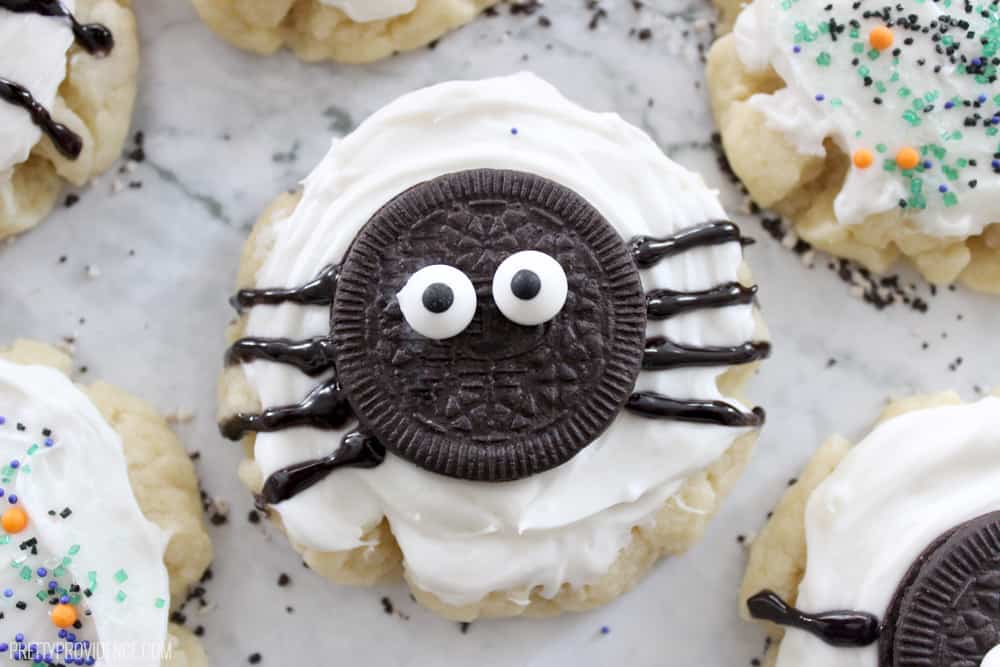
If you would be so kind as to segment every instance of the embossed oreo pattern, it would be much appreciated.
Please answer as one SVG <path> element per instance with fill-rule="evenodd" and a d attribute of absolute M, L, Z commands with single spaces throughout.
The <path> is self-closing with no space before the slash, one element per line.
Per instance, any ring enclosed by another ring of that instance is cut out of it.
<path fill-rule="evenodd" d="M 520 172 L 481 169 L 446 175 L 419 185 L 399 195 L 373 216 L 356 238 L 344 262 L 331 316 L 339 380 L 363 427 L 390 450 L 428 470 L 449 476 L 482 481 L 514 480 L 559 466 L 589 444 L 618 416 L 632 390 L 642 359 L 646 315 L 645 300 L 637 269 L 624 242 L 602 216 L 576 193 L 544 178 Z M 437 263 L 453 265 L 471 278 L 479 299 L 475 318 L 465 331 L 447 340 L 431 340 L 415 334 L 402 317 L 395 295 L 418 269 Z M 570 291 L 565 307 L 553 320 L 528 328 L 507 320 L 492 301 L 491 280 L 501 261 L 520 250 L 539 250 L 555 258 L 566 272 Z"/>
<path fill-rule="evenodd" d="M 887 612 L 880 650 L 880 667 L 978 667 L 986 654 L 1000 642 L 1000 511 L 975 519 L 940 537 L 920 556 L 902 582 Z"/>

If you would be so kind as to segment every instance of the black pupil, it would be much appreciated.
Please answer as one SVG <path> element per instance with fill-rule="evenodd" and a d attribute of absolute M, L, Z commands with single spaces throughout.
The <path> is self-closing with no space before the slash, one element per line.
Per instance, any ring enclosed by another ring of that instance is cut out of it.
<path fill-rule="evenodd" d="M 454 294 L 452 289 L 447 285 L 443 283 L 433 283 L 424 290 L 422 297 L 422 301 L 425 308 L 432 313 L 439 314 L 448 310 L 452 305 L 454 301 Z"/>
<path fill-rule="evenodd" d="M 522 300 L 529 300 L 534 298 L 540 292 L 541 286 L 541 280 L 536 272 L 526 269 L 522 269 L 515 273 L 511 280 L 511 292 L 518 298 Z"/>

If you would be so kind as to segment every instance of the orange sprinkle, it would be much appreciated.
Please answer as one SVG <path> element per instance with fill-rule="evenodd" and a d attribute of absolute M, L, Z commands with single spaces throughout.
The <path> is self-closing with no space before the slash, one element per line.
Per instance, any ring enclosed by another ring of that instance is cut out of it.
<path fill-rule="evenodd" d="M 25 529 L 29 520 L 24 510 L 19 507 L 11 507 L 3 512 L 0 516 L 0 523 L 6 533 L 13 534 L 18 533 Z"/>
<path fill-rule="evenodd" d="M 920 155 L 918 151 L 911 147 L 903 147 L 896 153 L 896 163 L 899 168 L 906 170 L 913 169 L 917 167 L 920 161 Z"/>
<path fill-rule="evenodd" d="M 52 609 L 50 618 L 52 622 L 56 627 L 63 628 L 67 628 L 73 626 L 76 622 L 78 617 L 75 609 L 72 605 L 66 604 L 57 604 Z"/>
<path fill-rule="evenodd" d="M 894 35 L 891 29 L 883 25 L 879 25 L 872 29 L 869 35 L 869 40 L 872 47 L 876 50 L 883 51 L 889 48 L 893 43 L 894 39 Z"/>
<path fill-rule="evenodd" d="M 874 154 L 868 149 L 862 148 L 855 151 L 853 155 L 853 162 L 856 167 L 860 169 L 866 169 L 872 165 L 874 161 Z"/>

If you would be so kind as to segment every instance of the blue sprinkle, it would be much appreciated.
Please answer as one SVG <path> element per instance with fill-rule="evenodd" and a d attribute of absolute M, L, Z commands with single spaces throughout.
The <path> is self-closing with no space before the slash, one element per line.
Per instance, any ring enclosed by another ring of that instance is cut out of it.
<path fill-rule="evenodd" d="M 21 633 L 17 633 L 15 636 L 15 641 L 19 643 L 24 641 L 24 635 Z"/>
<path fill-rule="evenodd" d="M 17 495 L 12 494 L 8 496 L 8 502 L 11 504 L 16 504 L 18 501 Z"/>
<path fill-rule="evenodd" d="M 13 589 L 8 588 L 3 591 L 3 596 L 8 598 L 13 597 L 14 593 Z"/>
<path fill-rule="evenodd" d="M 8 643 L 4 642 L 0 642 L 0 652 L 6 652 L 9 648 L 9 647 Z"/>
<path fill-rule="evenodd" d="M 52 447 L 54 443 L 54 440 L 50 437 L 48 437 L 44 439 L 44 446 L 47 447 Z"/>
<path fill-rule="evenodd" d="M 1000 168 L 1000 160 L 993 160 L 991 164 L 992 167 L 995 168 Z"/>
<path fill-rule="evenodd" d="M 988 97 L 984 94 L 980 94 L 977 99 L 980 103 L 983 103 L 987 101 Z"/>
<path fill-rule="evenodd" d="M 795 53 L 799 53 L 803 50 L 802 49 L 800 45 L 795 45 L 793 48 L 793 52 Z"/>
<path fill-rule="evenodd" d="M 0 425 L 2 425 L 6 423 L 6 419 L 4 416 L 0 416 Z"/>
<path fill-rule="evenodd" d="M 602 635 L 606 635 L 610 633 L 610 631 L 611 631 L 609 626 L 603 626 L 599 629 Z"/>
<path fill-rule="evenodd" d="M 823 101 L 825 98 L 826 97 L 822 94 L 816 94 L 815 97 L 816 101 Z"/>
<path fill-rule="evenodd" d="M 39 567 L 36 571 L 37 576 L 42 577 L 48 576 L 47 575 L 47 569 L 43 567 Z"/>
<path fill-rule="evenodd" d="M 20 466 L 20 462 L 17 460 L 12 460 L 9 464 L 11 468 L 16 469 Z"/>
<path fill-rule="evenodd" d="M 972 59 L 971 64 L 978 67 L 982 64 L 982 59 L 977 57 Z"/>
<path fill-rule="evenodd" d="M 58 586 L 58 582 L 55 580 L 53 580 L 49 582 L 48 587 L 50 590 L 55 590 Z"/>
<path fill-rule="evenodd" d="M 951 109 L 955 107 L 955 103 L 950 100 L 945 103 L 944 107 L 947 109 Z"/>
<path fill-rule="evenodd" d="M 65 595 L 62 595 L 59 600 L 61 604 L 67 604 L 69 601 L 69 597 Z"/>
<path fill-rule="evenodd" d="M 932 161 L 928 160 L 924 160 L 923 165 L 924 169 L 930 169 L 934 166 L 933 165 Z"/>
<path fill-rule="evenodd" d="M 948 186 L 945 184 L 941 184 L 938 188 L 939 192 L 944 193 L 948 192 Z"/>
<path fill-rule="evenodd" d="M 515 128 L 511 128 L 511 133 L 512 135 L 516 135 L 518 134 L 518 130 L 515 126 Z"/>
<path fill-rule="evenodd" d="M 66 638 L 68 634 L 67 630 L 63 629 L 60 629 L 58 633 L 58 637 L 62 639 Z"/>

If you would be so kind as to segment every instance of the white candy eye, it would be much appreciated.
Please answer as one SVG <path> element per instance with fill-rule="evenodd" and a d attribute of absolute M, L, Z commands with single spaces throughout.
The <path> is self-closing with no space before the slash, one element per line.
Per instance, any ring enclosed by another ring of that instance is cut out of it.
<path fill-rule="evenodd" d="M 468 277 L 458 269 L 445 265 L 432 265 L 421 269 L 411 276 L 397 296 L 402 313 L 408 324 L 420 335 L 437 340 L 449 338 L 461 333 L 471 322 L 475 314 L 477 302 L 475 289 Z"/>
<path fill-rule="evenodd" d="M 494 276 L 492 288 L 494 301 L 505 317 L 518 324 L 529 326 L 541 324 L 555 317 L 565 304 L 568 288 L 566 274 L 557 261 L 548 255 L 537 251 L 522 251 L 511 256 L 501 263 Z"/>

